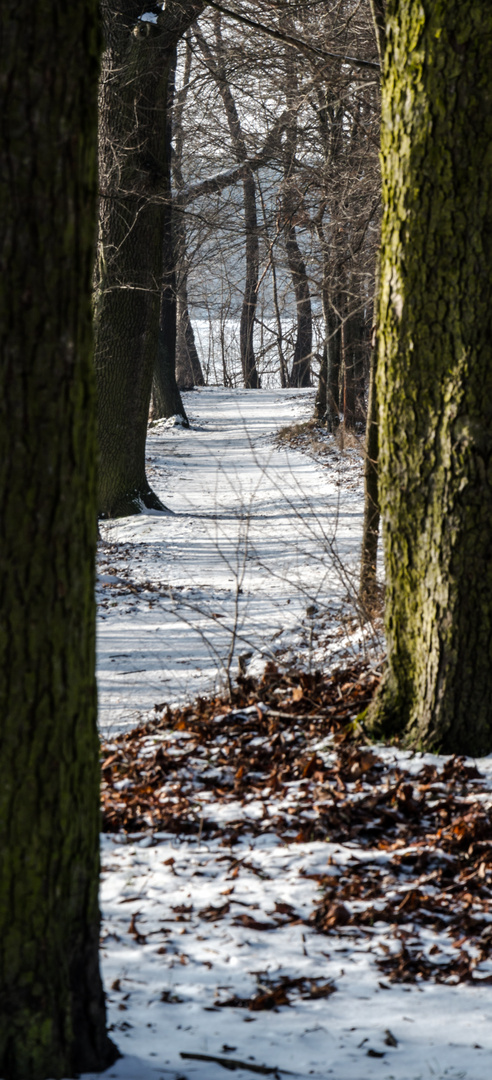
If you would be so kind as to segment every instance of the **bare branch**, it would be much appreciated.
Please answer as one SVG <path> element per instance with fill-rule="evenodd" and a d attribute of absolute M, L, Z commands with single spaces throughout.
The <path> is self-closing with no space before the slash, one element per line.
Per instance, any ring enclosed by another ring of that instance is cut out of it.
<path fill-rule="evenodd" d="M 206 1 L 208 6 L 240 23 L 263 33 L 279 41 L 293 46 L 300 51 L 320 59 L 336 59 L 356 67 L 364 67 L 374 69 L 380 69 L 380 62 L 372 61 L 318 49 L 299 38 L 289 35 L 260 23 L 211 0 Z"/>

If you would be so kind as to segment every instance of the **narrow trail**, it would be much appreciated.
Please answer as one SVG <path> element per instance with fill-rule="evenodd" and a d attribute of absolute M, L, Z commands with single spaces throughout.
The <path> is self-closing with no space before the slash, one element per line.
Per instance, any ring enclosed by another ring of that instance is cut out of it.
<path fill-rule="evenodd" d="M 103 1075 L 108 1080 L 218 1080 L 232 1071 L 238 1080 L 258 1075 L 314 1080 L 489 1080 L 492 1070 L 491 922 L 492 757 L 475 764 L 362 744 L 353 722 L 378 678 L 370 666 L 361 662 L 361 637 L 346 597 L 357 568 L 362 509 L 361 461 L 355 449 L 340 453 L 334 442 L 320 459 L 274 441 L 277 429 L 310 418 L 312 392 L 205 390 L 186 396 L 192 430 L 160 424 L 149 433 L 149 479 L 174 515 L 146 515 L 103 524 L 99 558 L 99 678 L 103 756 L 102 916 L 101 951 L 110 1033 L 124 1056 Z M 244 680 L 233 709 L 224 697 L 183 704 L 216 689 L 237 666 L 238 656 L 253 675 L 272 657 L 303 667 L 296 675 L 270 666 L 261 680 Z M 343 661 L 331 679 L 308 673 L 329 668 Z"/>
<path fill-rule="evenodd" d="M 278 429 L 310 418 L 313 406 L 313 391 L 246 391 L 212 388 L 185 395 L 191 429 L 160 423 L 151 429 L 147 445 L 148 473 L 152 485 L 174 515 L 145 514 L 101 525 L 98 590 L 99 612 L 98 641 L 99 710 L 102 729 L 106 734 L 133 726 L 141 713 L 164 701 L 176 704 L 215 689 L 237 673 L 238 656 L 257 667 L 274 654 L 295 661 L 302 655 L 314 666 L 325 666 L 349 646 L 334 610 L 339 611 L 357 564 L 361 533 L 362 507 L 361 458 L 354 448 L 341 454 L 335 446 L 322 465 L 300 451 L 276 446 L 273 440 Z"/>

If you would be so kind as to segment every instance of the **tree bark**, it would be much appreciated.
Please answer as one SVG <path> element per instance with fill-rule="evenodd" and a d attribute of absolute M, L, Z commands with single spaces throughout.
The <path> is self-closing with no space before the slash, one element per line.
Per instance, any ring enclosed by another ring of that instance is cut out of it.
<path fill-rule="evenodd" d="M 328 376 L 328 347 L 326 337 L 324 342 L 315 402 L 314 414 L 314 419 L 323 422 L 326 420 L 327 394 Z"/>
<path fill-rule="evenodd" d="M 330 260 L 329 244 L 320 221 L 318 229 L 323 258 L 323 280 L 321 293 L 325 331 L 322 362 L 314 412 L 315 418 L 324 422 L 330 434 L 336 431 L 340 423 L 340 382 L 342 346 L 341 297 L 333 291 L 335 287 L 333 279 L 334 275 Z"/>
<path fill-rule="evenodd" d="M 407 743 L 457 753 L 482 754 L 492 750 L 492 405 L 492 308 L 489 297 L 492 268 L 492 176 L 490 166 L 492 142 L 492 12 L 485 0 L 450 0 L 445 4 L 390 0 L 387 15 L 387 44 L 383 84 L 383 205 L 378 371 L 380 466 L 379 488 L 386 554 L 388 667 L 384 685 L 372 711 L 374 729 L 403 737 Z"/>
<path fill-rule="evenodd" d="M 243 179 L 245 250 L 246 271 L 240 325 L 240 350 L 244 384 L 245 388 L 259 388 L 260 380 L 257 372 L 253 340 L 257 301 L 259 261 L 259 250 L 256 199 L 256 186 L 253 172 L 248 170 Z"/>
<path fill-rule="evenodd" d="M 377 561 L 379 526 L 380 516 L 378 486 L 378 455 L 379 443 L 377 391 L 376 386 L 377 364 L 377 351 L 375 343 L 371 353 L 365 451 L 364 472 L 364 517 L 361 556 L 360 587 L 359 594 L 362 605 L 367 614 L 373 611 L 377 598 Z"/>
<path fill-rule="evenodd" d="M 340 424 L 340 380 L 342 349 L 342 326 L 340 314 L 341 297 L 337 294 L 335 298 L 336 304 L 331 304 L 326 321 L 328 358 L 326 419 L 327 427 L 330 432 L 336 431 Z"/>
<path fill-rule="evenodd" d="M 257 300 L 259 261 L 259 249 L 256 198 L 256 185 L 253 170 L 245 164 L 243 175 L 243 191 L 245 254 L 245 279 L 240 324 L 240 348 L 241 362 L 244 385 L 246 389 L 258 388 L 260 384 L 256 364 L 253 339 Z M 217 51 L 217 57 L 214 56 L 209 45 L 200 34 L 197 39 L 212 74 L 216 80 L 223 104 L 233 148 L 238 163 L 247 162 L 247 149 L 239 117 L 233 95 L 226 74 L 224 49 L 221 31 L 220 14 L 214 18 L 214 23 Z"/>
<path fill-rule="evenodd" d="M 0 1075 L 6 1080 L 45 1080 L 105 1069 L 118 1056 L 106 1033 L 105 1005 L 98 963 L 99 923 L 99 749 L 96 725 L 94 569 L 96 534 L 96 445 L 91 322 L 91 276 L 96 218 L 97 83 L 100 53 L 99 9 L 95 0 L 74 0 L 68 5 L 8 0 L 2 6 L 0 44 L 1 88 L 0 261 L 4 271 L 0 302 L 0 686 L 2 779 L 0 789 Z"/>
<path fill-rule="evenodd" d="M 175 89 L 176 48 L 173 49 L 173 56 L 168 71 L 166 105 L 166 119 L 164 127 L 165 146 L 162 195 L 164 200 L 162 230 L 162 281 L 160 303 L 159 330 L 153 377 L 151 414 L 153 420 L 181 416 L 185 426 L 189 425 L 176 378 L 177 314 L 177 289 L 176 280 L 177 250 L 171 189 L 172 113 Z"/>
<path fill-rule="evenodd" d="M 297 387 L 307 387 L 311 385 L 312 329 L 312 319 L 311 302 L 309 286 L 305 263 L 298 244 L 295 226 L 294 227 L 292 214 L 290 220 L 285 229 L 285 244 L 288 264 L 291 275 L 296 301 L 297 329 L 293 360 L 290 378 L 290 385 Z M 284 196 L 284 212 L 289 216 L 289 208 L 293 202 L 291 193 Z"/>
<path fill-rule="evenodd" d="M 197 386 L 206 385 L 196 345 L 195 338 L 188 307 L 187 274 L 182 264 L 180 270 L 180 280 L 177 289 L 177 337 L 176 360 L 176 379 L 178 386 L 181 390 L 190 390 Z"/>
<path fill-rule="evenodd" d="M 370 0 L 370 4 L 374 27 L 379 58 L 380 63 L 383 64 L 386 45 L 386 5 L 385 0 Z"/>
<path fill-rule="evenodd" d="M 363 356 L 365 332 L 365 321 L 360 301 L 354 309 L 357 298 L 352 295 L 346 298 L 345 314 L 342 327 L 343 381 L 343 400 L 344 426 L 345 430 L 354 432 L 357 427 L 357 421 L 361 422 L 365 419 L 364 396 L 364 371 Z"/>
<path fill-rule="evenodd" d="M 296 303 L 297 330 L 292 367 L 290 375 L 290 386 L 307 387 L 311 385 L 312 325 L 311 297 L 305 263 L 298 243 L 295 223 L 296 219 L 303 209 L 303 200 L 297 188 L 294 175 L 298 130 L 297 115 L 298 99 L 298 82 L 294 66 L 288 53 L 286 69 L 287 79 L 286 95 L 290 118 L 286 128 L 285 151 L 285 174 L 282 201 L 282 214 L 287 261 L 292 280 Z"/>
<path fill-rule="evenodd" d="M 182 168 L 183 142 L 183 113 L 188 93 L 191 73 L 192 55 L 190 33 L 186 34 L 186 50 L 182 86 L 175 94 L 172 118 L 173 153 L 172 158 L 172 172 L 176 193 L 173 200 L 177 288 L 176 382 L 180 390 L 189 390 L 196 386 L 203 386 L 205 382 L 196 344 L 188 306 L 188 269 L 186 225 L 182 195 L 185 186 Z"/>
<path fill-rule="evenodd" d="M 139 512 L 144 508 L 165 509 L 150 488 L 145 473 L 145 445 L 153 374 L 158 350 L 173 346 L 167 335 L 174 331 L 164 318 L 159 332 L 160 295 L 163 272 L 163 237 L 169 239 L 166 224 L 169 213 L 169 165 L 166 144 L 166 122 L 169 73 L 177 41 L 205 6 L 198 0 L 171 0 L 157 18 L 157 24 L 138 21 L 142 5 L 133 0 L 102 0 L 106 42 L 100 89 L 100 202 L 99 253 L 96 277 L 95 314 L 100 466 L 99 511 L 102 516 L 116 517 Z"/>

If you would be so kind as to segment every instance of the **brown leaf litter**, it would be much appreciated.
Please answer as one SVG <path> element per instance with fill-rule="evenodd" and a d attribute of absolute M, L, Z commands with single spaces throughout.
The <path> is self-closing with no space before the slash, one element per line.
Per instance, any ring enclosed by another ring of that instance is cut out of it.
<path fill-rule="evenodd" d="M 402 755 L 384 756 L 367 744 L 356 718 L 369 702 L 379 682 L 378 674 L 359 662 L 326 678 L 319 673 L 281 672 L 271 663 L 260 681 L 242 678 L 232 701 L 217 697 L 172 710 L 158 704 L 155 718 L 103 746 L 102 783 L 103 827 L 108 832 L 153 832 L 218 839 L 230 853 L 232 881 L 239 870 L 232 851 L 239 837 L 276 833 L 280 842 L 303 843 L 315 840 L 348 845 L 349 861 L 327 866 L 327 872 L 313 875 L 321 894 L 307 923 L 322 935 L 368 935 L 383 929 L 388 945 L 379 949 L 375 958 L 388 986 L 396 981 L 490 982 L 489 965 L 492 936 L 492 794 L 476 766 L 454 756 L 441 765 L 426 762 L 417 772 Z M 287 1003 L 293 990 L 305 997 L 333 991 L 332 984 L 286 979 L 243 1002 L 227 1000 L 253 1010 Z M 278 926 L 300 920 L 291 905 L 277 903 L 267 922 L 248 913 L 233 914 L 235 923 L 273 934 Z M 230 901 L 197 914 L 213 922 L 229 915 Z M 192 906 L 175 909 L 175 919 L 187 921 Z M 230 809 L 226 822 L 219 820 L 218 809 Z M 130 933 L 140 936 L 134 916 Z M 429 946 L 429 930 L 436 940 Z"/>

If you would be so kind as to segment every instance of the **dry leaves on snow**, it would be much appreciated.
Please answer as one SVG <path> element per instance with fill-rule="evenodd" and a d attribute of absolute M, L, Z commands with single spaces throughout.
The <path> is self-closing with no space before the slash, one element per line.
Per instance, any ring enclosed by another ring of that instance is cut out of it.
<path fill-rule="evenodd" d="M 383 756 L 363 743 L 361 728 L 354 722 L 378 686 L 378 676 L 363 665 L 354 665 L 326 679 L 319 674 L 281 673 L 271 664 L 260 682 L 242 679 L 233 703 L 220 699 L 201 699 L 192 706 L 173 711 L 156 705 L 156 718 L 103 748 L 103 818 L 106 831 L 150 831 L 222 839 L 233 880 L 239 869 L 232 850 L 239 837 L 275 833 L 281 841 L 301 843 L 321 839 L 344 845 L 351 857 L 315 876 L 321 896 L 308 923 L 318 933 L 372 936 L 374 929 L 384 929 L 388 944 L 376 953 L 385 988 L 393 981 L 492 981 L 490 955 L 492 936 L 492 794 L 477 769 L 454 756 L 441 767 L 426 763 L 413 776 L 402 755 Z M 299 920 L 294 909 L 278 903 L 266 920 L 230 907 L 233 899 L 196 913 L 210 922 L 228 917 L 254 931 L 274 933 L 277 927 Z M 294 986 L 283 981 L 242 1004 L 249 1009 L 273 1007 L 288 998 Z M 174 910 L 177 921 L 191 918 L 191 907 Z M 301 981 L 295 992 L 314 997 Z"/>

